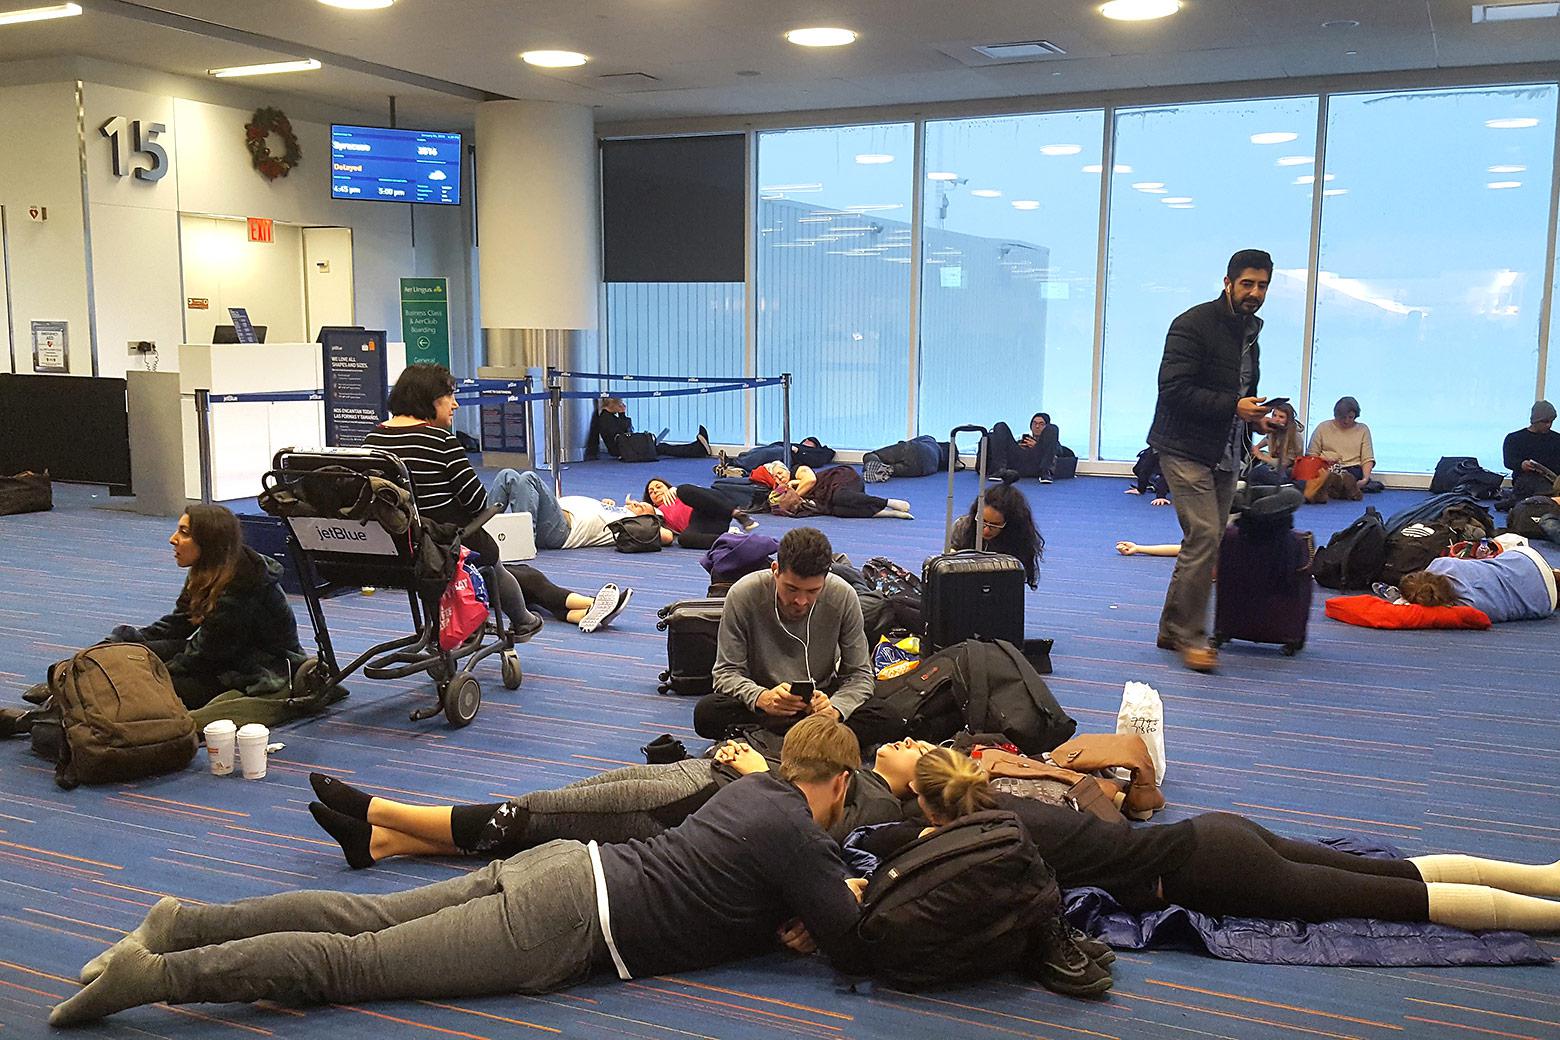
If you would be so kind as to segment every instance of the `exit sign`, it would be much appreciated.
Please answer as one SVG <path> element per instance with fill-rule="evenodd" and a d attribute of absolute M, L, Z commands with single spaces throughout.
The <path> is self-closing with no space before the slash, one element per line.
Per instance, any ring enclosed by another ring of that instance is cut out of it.
<path fill-rule="evenodd" d="M 248 238 L 249 242 L 268 243 L 273 243 L 273 221 L 269 218 L 259 218 L 249 217 L 248 222 Z"/>

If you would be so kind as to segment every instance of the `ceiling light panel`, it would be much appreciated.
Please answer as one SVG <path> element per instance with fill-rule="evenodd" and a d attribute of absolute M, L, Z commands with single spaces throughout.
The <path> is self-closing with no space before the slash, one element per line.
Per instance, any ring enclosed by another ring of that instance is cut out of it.
<path fill-rule="evenodd" d="M 1176 13 L 1181 9 L 1181 0 L 1109 0 L 1098 9 L 1102 15 L 1109 19 L 1121 21 L 1145 21 L 1167 17 Z"/>
<path fill-rule="evenodd" d="M 528 64 L 541 68 L 569 68 L 582 66 L 589 61 L 589 57 L 583 53 L 565 50 L 533 50 L 520 53 L 521 59 Z"/>
<path fill-rule="evenodd" d="M 393 5 L 394 0 L 319 0 L 320 3 L 326 6 L 347 10 L 375 10 L 388 8 Z"/>
<path fill-rule="evenodd" d="M 6 25 L 49 20 L 77 16 L 83 13 L 82 7 L 76 3 L 63 3 L 54 5 L 0 12 L 0 25 Z"/>
<path fill-rule="evenodd" d="M 1560 17 L 1560 2 L 1519 2 L 1508 3 L 1476 4 L 1472 6 L 1472 22 L 1476 24 L 1487 22 L 1498 22 L 1537 19 L 1549 19 Z"/>
<path fill-rule="evenodd" d="M 317 59 L 300 59 L 294 60 L 212 69 L 207 70 L 209 75 L 215 78 L 235 78 L 318 70 L 323 66 Z"/>
<path fill-rule="evenodd" d="M 850 45 L 858 38 L 858 34 L 852 30 L 836 27 L 810 27 L 790 30 L 783 34 L 787 40 L 795 45 L 807 47 L 834 47 Z"/>

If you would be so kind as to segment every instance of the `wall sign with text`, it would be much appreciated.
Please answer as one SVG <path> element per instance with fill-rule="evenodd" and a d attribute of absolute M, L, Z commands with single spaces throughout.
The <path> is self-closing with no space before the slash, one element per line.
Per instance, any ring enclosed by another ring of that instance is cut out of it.
<path fill-rule="evenodd" d="M 157 138 L 168 131 L 164 123 L 129 119 L 124 116 L 114 116 L 102 124 L 99 132 L 112 143 L 112 169 L 116 177 L 132 176 L 140 181 L 155 182 L 165 176 L 169 168 L 169 156 L 163 144 L 158 143 Z M 132 163 L 132 157 L 140 157 L 140 161 Z"/>

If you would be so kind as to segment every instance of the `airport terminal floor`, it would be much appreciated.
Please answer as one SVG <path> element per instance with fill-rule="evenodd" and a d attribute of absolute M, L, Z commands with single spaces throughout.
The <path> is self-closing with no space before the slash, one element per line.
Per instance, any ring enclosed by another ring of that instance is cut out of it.
<path fill-rule="evenodd" d="M 281 729 L 265 780 L 211 776 L 203 753 L 182 772 L 132 783 L 63 791 L 20 739 L 0 745 L 0 1036 L 29 1040 L 50 1036 L 47 1009 L 74 991 L 77 968 L 133 926 L 161 895 L 211 903 L 308 887 L 379 894 L 456 876 L 469 862 L 413 857 L 354 872 L 308 814 L 310 770 L 331 772 L 373 793 L 427 803 L 488 802 L 641 761 L 640 746 L 667 731 L 702 751 L 691 725 L 692 700 L 655 693 L 666 650 L 655 611 L 674 600 L 704 595 L 700 553 L 673 548 L 655 555 L 544 551 L 537 562 L 555 582 L 590 593 L 607 580 L 634 587 L 635 599 L 610 627 L 590 635 L 555 620 L 521 650 L 525 685 L 504 691 L 496 659 L 481 665 L 482 711 L 467 729 L 406 719 L 432 696 L 428 679 L 348 682 L 352 695 L 319 717 Z M 1560 720 L 1553 707 L 1560 666 L 1560 617 L 1480 631 L 1380 631 L 1346 626 L 1322 616 L 1329 590 L 1317 590 L 1306 648 L 1294 658 L 1252 643 L 1226 647 L 1217 674 L 1197 675 L 1154 646 L 1155 624 L 1173 560 L 1116 555 L 1115 541 L 1177 541 L 1175 512 L 1123 494 L 1126 479 L 1082 478 L 1046 486 L 1023 483 L 1048 544 L 1038 590 L 1027 593 L 1028 634 L 1056 640 L 1050 688 L 1086 731 L 1111 732 L 1125 681 L 1147 681 L 1164 695 L 1168 762 L 1162 823 L 1217 809 L 1241 813 L 1288 837 L 1355 835 L 1415 853 L 1463 851 L 1533 863 L 1560 857 Z M 789 1037 L 1163 1038 L 1167 1039 L 1560 1037 L 1560 968 L 1328 968 L 1234 963 L 1176 949 L 1121 953 L 1108 1000 L 1070 1000 L 1017 977 L 920 994 L 842 985 L 824 961 L 783 952 L 715 969 L 623 983 L 605 975 L 561 994 L 296 1008 L 266 1005 L 143 1006 L 82 1030 L 81 1036 L 320 1038 L 712 1037 L 749 1040 Z M 0 700 L 12 705 L 48 666 L 122 623 L 147 623 L 167 610 L 183 577 L 169 556 L 171 522 L 114 509 L 101 490 L 57 485 L 55 511 L 1 519 Z M 946 478 L 933 476 L 874 487 L 911 503 L 915 521 L 813 519 L 855 563 L 880 554 L 913 567 L 941 547 Z M 405 598 L 389 592 L 325 601 L 337 647 L 353 652 L 405 629 Z M 669 460 L 656 465 L 577 463 L 566 472 L 567 492 L 621 498 L 652 476 L 708 483 L 707 460 Z M 1295 521 L 1322 541 L 1360 515 L 1358 503 L 1303 506 Z M 1394 489 L 1371 501 L 1386 515 L 1424 496 Z M 959 474 L 957 504 L 967 506 L 977 490 L 974 474 Z M 760 516 L 761 530 L 777 533 L 803 522 Z M 1539 936 L 1544 952 L 1560 955 L 1560 936 Z M 306 644 L 310 638 L 301 599 L 293 598 Z"/>

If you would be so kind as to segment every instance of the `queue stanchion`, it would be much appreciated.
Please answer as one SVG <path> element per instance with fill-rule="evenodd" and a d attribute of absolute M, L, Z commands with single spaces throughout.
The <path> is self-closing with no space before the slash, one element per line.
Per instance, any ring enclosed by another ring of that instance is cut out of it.
<path fill-rule="evenodd" d="M 559 498 L 563 496 L 562 480 L 563 460 L 561 429 L 561 409 L 562 391 L 554 377 L 549 387 L 549 455 L 553 477 L 554 496 Z"/>
<path fill-rule="evenodd" d="M 210 504 L 213 500 L 213 488 L 211 434 L 210 389 L 196 388 L 194 392 L 200 487 L 200 499 L 203 504 Z"/>
<path fill-rule="evenodd" d="M 783 372 L 780 378 L 782 390 L 782 435 L 784 462 L 788 471 L 792 468 L 792 445 L 790 396 L 792 376 L 787 372 Z"/>

